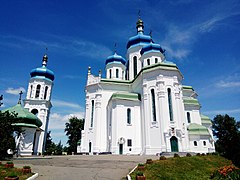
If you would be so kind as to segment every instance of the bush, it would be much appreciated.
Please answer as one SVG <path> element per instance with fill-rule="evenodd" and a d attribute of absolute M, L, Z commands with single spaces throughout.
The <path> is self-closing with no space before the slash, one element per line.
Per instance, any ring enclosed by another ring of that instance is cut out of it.
<path fill-rule="evenodd" d="M 151 159 L 147 159 L 146 163 L 148 164 L 152 164 L 153 162 L 153 160 Z"/>
<path fill-rule="evenodd" d="M 180 157 L 179 154 L 175 153 L 174 154 L 174 158 L 176 158 Z"/>
<path fill-rule="evenodd" d="M 189 152 L 188 154 L 187 152 L 186 157 L 191 157 L 192 156 Z"/>
<path fill-rule="evenodd" d="M 143 176 L 143 172 L 139 171 L 136 173 L 136 176 Z"/>
<path fill-rule="evenodd" d="M 10 172 L 7 177 L 18 177 L 18 175 L 14 172 Z"/>
<path fill-rule="evenodd" d="M 168 159 L 164 156 L 160 156 L 159 160 L 165 160 Z"/>
<path fill-rule="evenodd" d="M 213 172 L 213 174 L 209 177 L 212 179 L 229 179 L 236 180 L 240 179 L 240 169 L 232 165 L 228 165 L 228 166 L 221 167 Z"/>
<path fill-rule="evenodd" d="M 9 161 L 5 164 L 13 164 L 13 162 L 11 161 Z"/>
<path fill-rule="evenodd" d="M 199 153 L 197 153 L 196 156 L 201 156 L 201 154 Z"/>
<path fill-rule="evenodd" d="M 202 153 L 201 156 L 205 156 L 205 153 Z"/>
<path fill-rule="evenodd" d="M 31 167 L 29 166 L 23 166 L 23 169 L 31 169 Z"/>

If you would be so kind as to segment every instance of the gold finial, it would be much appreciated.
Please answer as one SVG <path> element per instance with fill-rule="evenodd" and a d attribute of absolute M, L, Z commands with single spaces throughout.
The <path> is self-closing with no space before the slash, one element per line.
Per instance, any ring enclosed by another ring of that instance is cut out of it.
<path fill-rule="evenodd" d="M 91 67 L 89 65 L 88 70 L 88 75 L 92 74 L 91 73 Z"/>

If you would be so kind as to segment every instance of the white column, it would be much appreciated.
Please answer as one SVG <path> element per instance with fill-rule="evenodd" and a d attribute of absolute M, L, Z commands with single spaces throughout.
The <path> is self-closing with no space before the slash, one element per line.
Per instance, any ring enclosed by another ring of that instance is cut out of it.
<path fill-rule="evenodd" d="M 165 93 L 164 90 L 164 81 L 162 77 L 163 76 L 159 76 L 157 82 L 157 87 L 158 91 L 157 93 L 159 108 L 158 114 L 159 118 L 159 122 L 161 138 L 161 152 L 166 151 L 166 145 L 164 137 L 164 131 L 166 128 L 166 122 L 165 124 L 166 119 L 164 117 L 164 106 L 167 104 L 164 104 Z"/>
<path fill-rule="evenodd" d="M 101 140 L 101 134 L 102 136 L 101 131 L 101 99 L 102 95 L 100 94 L 96 94 L 95 99 L 96 99 L 95 102 L 95 108 L 94 123 L 93 128 L 94 126 L 95 141 L 93 145 L 93 152 L 98 152 L 96 153 L 100 152 Z"/>

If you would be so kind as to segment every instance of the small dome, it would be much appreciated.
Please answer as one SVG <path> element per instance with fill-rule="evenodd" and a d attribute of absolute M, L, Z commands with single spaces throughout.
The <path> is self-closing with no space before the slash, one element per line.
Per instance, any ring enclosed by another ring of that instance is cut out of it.
<path fill-rule="evenodd" d="M 159 52 L 164 53 L 164 51 L 159 44 L 156 44 L 151 42 L 150 44 L 143 47 L 140 53 L 141 53 L 142 56 L 144 53 L 151 52 Z"/>
<path fill-rule="evenodd" d="M 126 61 L 122 56 L 118 55 L 115 53 L 115 54 L 108 57 L 105 63 L 107 65 L 109 63 L 114 62 L 118 62 L 123 64 L 124 66 L 126 63 Z"/>
<path fill-rule="evenodd" d="M 48 60 L 48 56 L 46 54 L 43 56 L 42 63 L 42 67 L 36 68 L 34 69 L 30 72 L 31 78 L 37 77 L 38 78 L 45 78 L 52 81 L 54 80 L 54 73 L 50 70 L 46 68 Z"/>
<path fill-rule="evenodd" d="M 26 109 L 21 106 L 21 104 L 18 104 L 14 106 L 6 109 L 2 111 L 4 112 L 9 111 L 10 113 L 14 113 L 17 114 L 16 118 L 19 119 L 23 120 L 22 121 L 21 123 L 30 124 L 36 125 L 38 127 L 42 126 L 42 123 L 40 119 L 36 116 L 30 112 Z"/>
<path fill-rule="evenodd" d="M 44 78 L 48 79 L 52 81 L 54 80 L 54 73 L 50 70 L 45 67 L 47 66 L 43 66 L 41 67 L 33 69 L 30 73 L 31 77 L 32 78 L 36 77 L 40 78 Z"/>
<path fill-rule="evenodd" d="M 137 35 L 130 38 L 127 44 L 127 49 L 134 45 L 138 44 L 142 45 L 146 45 L 150 43 L 151 41 L 151 37 L 147 35 L 145 35 L 141 32 L 137 32 L 139 33 Z"/>

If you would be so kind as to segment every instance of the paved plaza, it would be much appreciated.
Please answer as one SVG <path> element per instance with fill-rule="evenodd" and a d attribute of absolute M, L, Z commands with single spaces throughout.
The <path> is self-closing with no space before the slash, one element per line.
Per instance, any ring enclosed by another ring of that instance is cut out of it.
<path fill-rule="evenodd" d="M 21 167 L 24 165 L 30 165 L 33 171 L 39 173 L 37 180 L 56 180 L 54 179 L 61 180 L 63 179 L 68 180 L 106 180 L 119 180 L 125 178 L 127 173 L 139 163 L 145 163 L 147 158 L 156 159 L 160 158 L 156 156 L 139 156 L 117 155 L 74 155 L 72 156 L 54 156 L 42 158 L 23 158 L 15 159 L 14 162 L 16 167 Z"/>

